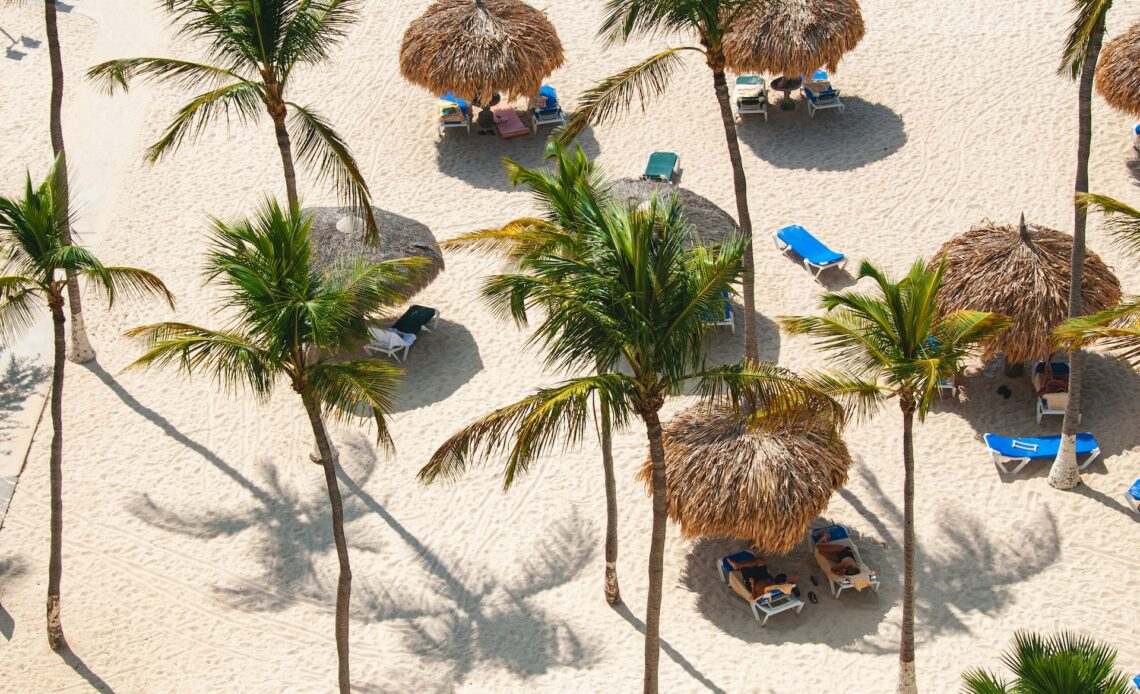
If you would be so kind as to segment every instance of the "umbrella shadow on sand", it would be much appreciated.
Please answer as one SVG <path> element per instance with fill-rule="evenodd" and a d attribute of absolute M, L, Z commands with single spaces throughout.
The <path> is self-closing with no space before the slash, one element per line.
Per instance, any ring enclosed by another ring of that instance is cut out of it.
<path fill-rule="evenodd" d="M 505 191 L 515 190 L 506 177 L 503 165 L 503 157 L 509 157 L 530 169 L 547 165 L 544 157 L 549 128 L 541 128 L 537 134 L 506 141 L 492 135 L 481 136 L 473 132 L 444 133 L 437 142 L 437 162 L 440 171 L 449 177 L 457 179 L 477 188 Z M 581 146 L 590 159 L 596 159 L 601 147 L 588 127 L 576 137 L 575 143 Z"/>
<path fill-rule="evenodd" d="M 849 171 L 885 159 L 903 147 L 908 140 L 902 116 L 883 104 L 866 101 L 856 96 L 844 96 L 845 113 L 841 114 L 827 110 L 809 118 L 802 101 L 795 112 L 782 112 L 777 108 L 769 108 L 769 121 L 750 119 L 738 124 L 737 129 L 740 139 L 760 158 L 778 168 L 832 171 Z"/>
<path fill-rule="evenodd" d="M 744 309 L 741 298 L 737 297 L 732 302 L 735 324 L 735 332 L 726 326 L 709 326 L 706 344 L 707 356 L 709 365 L 738 363 L 744 353 Z M 780 356 L 781 334 L 779 327 L 773 320 L 756 311 L 755 320 L 757 333 L 759 360 L 777 362 Z"/>

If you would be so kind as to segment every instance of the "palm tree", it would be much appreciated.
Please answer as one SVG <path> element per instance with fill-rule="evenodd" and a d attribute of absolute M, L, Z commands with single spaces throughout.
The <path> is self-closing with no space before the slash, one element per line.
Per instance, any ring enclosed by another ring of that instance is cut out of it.
<path fill-rule="evenodd" d="M 963 693 L 968 694 L 1069 694 L 1080 692 L 1100 694 L 1126 694 L 1130 689 L 1124 676 L 1114 671 L 1116 656 L 1114 649 L 1089 637 L 1069 632 L 1044 637 L 1036 633 L 1019 631 L 1015 635 L 1012 649 L 1003 654 L 1003 662 L 1017 676 L 1013 682 L 1006 682 L 997 675 L 980 669 L 974 669 L 963 673 Z"/>
<path fill-rule="evenodd" d="M 1095 314 L 1071 319 L 1054 330 L 1054 338 L 1059 347 L 1076 350 L 1098 342 L 1105 345 L 1109 350 L 1128 362 L 1135 368 L 1140 368 L 1140 297 L 1131 297 L 1115 308 Z M 1109 217 L 1107 227 L 1117 240 L 1135 255 L 1140 256 L 1140 210 L 1110 197 L 1096 194 L 1083 195 L 1079 202 L 1100 211 Z"/>
<path fill-rule="evenodd" d="M 286 212 L 276 201 L 266 201 L 253 219 L 230 224 L 214 219 L 206 273 L 207 281 L 217 281 L 226 294 L 221 308 L 235 316 L 227 327 L 217 330 L 176 322 L 139 326 L 127 334 L 144 340 L 149 348 L 132 366 L 174 365 L 188 373 L 206 369 L 229 389 L 246 388 L 264 403 L 283 376 L 300 398 L 312 429 L 318 453 L 313 460 L 322 466 L 332 512 L 333 533 L 339 564 L 335 627 L 340 692 L 349 693 L 349 643 L 348 639 L 351 575 L 340 492 L 337 481 L 337 456 L 324 425 L 326 417 L 347 420 L 370 413 L 377 429 L 378 445 L 392 446 L 385 418 L 390 411 L 400 370 L 380 360 L 336 361 L 336 355 L 366 339 L 368 317 L 384 306 L 401 301 L 398 289 L 426 262 L 418 257 L 371 264 L 360 260 L 328 273 L 318 272 L 311 263 L 310 218 L 295 206 Z"/>
<path fill-rule="evenodd" d="M 34 186 L 29 172 L 26 177 L 24 198 L 0 197 L 0 258 L 4 259 L 0 278 L 0 334 L 9 339 L 31 328 L 38 311 L 45 303 L 51 314 L 54 328 L 54 354 L 51 396 L 52 437 L 50 457 L 50 554 L 46 610 L 48 641 L 54 651 L 66 646 L 62 627 L 60 588 L 62 573 L 62 459 L 63 430 L 62 411 L 65 358 L 65 336 L 64 289 L 68 272 L 85 277 L 96 291 L 104 291 L 110 306 L 120 294 L 139 296 L 154 293 L 173 305 L 173 297 L 156 276 L 135 268 L 105 266 L 89 251 L 72 243 L 68 233 L 67 204 L 60 199 L 61 155 L 40 186 Z"/>
<path fill-rule="evenodd" d="M 686 51 L 701 54 L 712 73 L 714 90 L 724 128 L 733 178 L 739 230 L 746 244 L 742 258 L 745 270 L 742 276 L 745 313 L 745 356 L 754 361 L 758 360 L 752 239 L 752 228 L 747 198 L 747 185 L 726 78 L 726 63 L 722 41 L 747 9 L 764 0 L 607 0 L 607 13 L 599 33 L 608 44 L 623 42 L 636 35 L 680 34 L 696 36 L 698 44 L 668 48 L 604 80 L 583 95 L 577 111 L 559 136 L 564 142 L 581 132 L 587 125 L 604 122 L 629 109 L 636 98 L 642 105 L 647 98 L 661 94 L 665 90 L 674 71 L 682 65 L 682 56 Z"/>
<path fill-rule="evenodd" d="M 505 253 L 521 267 L 527 266 L 528 261 L 556 251 L 571 257 L 574 252 L 574 233 L 586 221 L 579 218 L 578 211 L 583 197 L 596 202 L 606 187 L 594 164 L 579 146 L 572 152 L 567 152 L 555 139 L 547 144 L 546 159 L 555 161 L 554 171 L 537 168 L 528 168 L 508 158 L 504 160 L 509 180 L 514 186 L 525 185 L 545 210 L 545 218 L 522 218 L 511 221 L 499 228 L 483 230 L 461 235 L 440 244 L 444 249 L 479 250 Z M 622 602 L 616 568 L 618 553 L 617 502 L 612 450 L 612 419 L 609 404 L 602 399 L 598 404 L 599 415 L 598 432 L 602 455 L 606 510 L 604 596 L 608 604 L 614 605 Z M 516 314 L 520 326 L 526 325 L 528 319 L 524 311 Z M 600 375 L 614 366 L 598 363 L 596 371 Z"/>
<path fill-rule="evenodd" d="M 161 138 L 148 149 L 147 159 L 153 163 L 177 149 L 186 139 L 195 140 L 209 124 L 221 117 L 252 123 L 264 107 L 272 120 L 283 165 L 289 206 L 299 206 L 293 149 L 294 138 L 300 160 L 318 179 L 330 180 L 346 202 L 366 222 L 366 238 L 374 243 L 378 235 L 369 189 L 344 140 L 318 111 L 287 99 L 289 81 L 297 65 L 323 63 L 357 17 L 361 0 L 162 0 L 166 8 L 181 22 L 180 34 L 210 42 L 209 63 L 150 57 L 111 60 L 89 68 L 88 77 L 102 82 L 112 95 L 118 86 L 126 90 L 134 77 L 170 83 L 181 88 L 206 88 L 181 110 Z"/>
<path fill-rule="evenodd" d="M 459 474 L 475 457 L 506 453 L 504 482 L 507 487 L 558 440 L 580 442 L 590 421 L 590 403 L 596 398 L 610 407 L 614 424 L 620 427 L 636 416 L 645 426 L 652 466 L 651 482 L 653 515 L 645 636 L 644 691 L 658 691 L 659 630 L 667 499 L 664 449 L 659 412 L 668 396 L 680 393 L 685 384 L 697 382 L 701 394 L 792 422 L 817 422 L 826 416 L 837 422 L 844 415 L 837 403 L 776 365 L 751 362 L 706 368 L 703 353 L 707 332 L 702 317 L 720 309 L 721 293 L 744 272 L 741 256 L 746 243 L 735 237 L 718 248 L 685 248 L 689 234 L 679 202 L 653 199 L 646 205 L 630 209 L 586 197 L 579 201 L 577 216 L 584 221 L 567 242 L 574 252 L 557 249 L 528 258 L 521 272 L 490 278 L 483 289 L 504 310 L 546 309 L 533 340 L 547 351 L 547 364 L 578 373 L 623 362 L 623 369 L 572 378 L 484 416 L 449 438 L 419 473 L 425 482 Z"/>
<path fill-rule="evenodd" d="M 986 312 L 957 311 L 938 319 L 937 293 L 941 285 L 944 265 L 929 267 L 919 259 L 903 279 L 895 283 L 868 261 L 861 264 L 858 279 L 871 278 L 879 287 L 879 296 L 854 291 L 823 294 L 824 315 L 780 318 L 783 328 L 791 334 L 804 334 L 817 338 L 819 346 L 831 354 L 841 371 L 819 376 L 820 382 L 833 393 L 852 399 L 861 414 L 868 415 L 889 399 L 897 399 L 903 418 L 904 513 L 904 583 L 898 694 L 912 694 L 917 691 L 914 660 L 915 539 L 914 534 L 914 474 L 913 429 L 915 414 L 922 422 L 936 393 L 938 382 L 955 376 L 963 359 L 982 342 L 1004 329 L 1008 323 L 1003 317 Z"/>
<path fill-rule="evenodd" d="M 1068 35 L 1059 72 L 1079 81 L 1078 94 L 1078 142 L 1075 187 L 1074 223 L 1069 310 L 1069 319 L 1079 317 L 1082 312 L 1081 298 L 1087 216 L 1086 206 L 1078 201 L 1081 195 L 1088 193 L 1088 166 L 1091 144 L 1091 102 L 1096 66 L 1104 34 L 1106 14 L 1112 5 L 1112 0 L 1074 0 L 1075 18 Z M 1081 483 L 1077 464 L 1075 443 L 1079 425 L 1083 359 L 1082 351 L 1078 350 L 1071 353 L 1068 397 L 1062 428 L 1061 445 L 1049 475 L 1049 485 L 1059 489 L 1070 489 Z"/>

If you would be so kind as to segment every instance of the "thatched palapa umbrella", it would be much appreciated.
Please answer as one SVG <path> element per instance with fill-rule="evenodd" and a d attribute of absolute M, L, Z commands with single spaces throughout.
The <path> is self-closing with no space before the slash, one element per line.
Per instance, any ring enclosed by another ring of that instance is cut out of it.
<path fill-rule="evenodd" d="M 1108 43 L 1100 54 L 1096 70 L 1096 88 L 1111 106 L 1130 115 L 1140 117 L 1140 22 L 1132 26 L 1125 32 Z"/>
<path fill-rule="evenodd" d="M 400 51 L 400 70 L 405 79 L 422 86 L 437 95 L 452 91 L 458 97 L 475 103 L 488 104 L 494 94 L 533 99 L 538 93 L 545 77 L 563 64 L 563 49 L 554 27 L 544 13 L 518 0 L 438 0 L 410 24 L 404 34 Z"/>
<path fill-rule="evenodd" d="M 846 482 L 852 461 L 846 446 L 832 426 L 809 429 L 784 428 L 764 423 L 749 423 L 729 411 L 698 405 L 676 415 L 664 428 L 669 519 L 680 524 L 683 537 L 729 537 L 745 540 L 764 552 L 785 554 L 803 540 L 813 520 L 824 512 L 833 493 Z M 651 463 L 647 460 L 637 476 L 648 484 L 651 473 Z"/>
<path fill-rule="evenodd" d="M 643 179 L 620 179 L 613 184 L 609 190 L 610 198 L 624 204 L 637 204 L 650 200 L 655 193 L 662 200 L 668 200 L 676 194 L 685 208 L 685 216 L 697 233 L 693 241 L 706 245 L 720 244 L 738 232 L 737 224 L 731 215 L 711 201 L 696 193 L 668 182 Z"/>
<path fill-rule="evenodd" d="M 379 243 L 372 244 L 363 242 L 364 222 L 353 215 L 351 208 L 337 207 L 305 208 L 304 213 L 313 215 L 310 236 L 313 249 L 314 266 L 323 271 L 345 260 L 361 256 L 370 261 L 377 262 L 402 258 L 422 257 L 428 259 L 427 265 L 419 270 L 415 279 L 403 288 L 402 294 L 406 300 L 429 284 L 444 268 L 444 261 L 433 234 L 427 226 L 415 220 L 373 207 L 373 213 L 379 229 Z"/>
<path fill-rule="evenodd" d="M 842 57 L 856 46 L 864 36 L 865 28 L 858 0 L 781 0 L 758 3 L 748 10 L 723 42 L 727 66 L 737 72 L 769 73 L 791 77 L 810 75 L 823 65 L 833 72 Z"/>
<path fill-rule="evenodd" d="M 958 310 L 988 311 L 1006 315 L 1011 319 L 1011 327 L 986 344 L 982 357 L 985 361 L 1002 353 L 1010 365 L 1046 358 L 1051 352 L 1049 336 L 1053 329 L 1067 319 L 1071 274 L 1072 237 L 1059 231 L 1034 225 L 1026 225 L 1022 216 L 1020 225 L 995 225 L 988 220 L 947 242 L 932 259 L 935 264 L 945 258 L 946 266 L 939 298 L 942 315 Z M 1087 314 L 1106 310 L 1118 304 L 1121 295 L 1119 279 L 1096 253 L 1086 249 L 1082 293 L 1083 312 Z"/>

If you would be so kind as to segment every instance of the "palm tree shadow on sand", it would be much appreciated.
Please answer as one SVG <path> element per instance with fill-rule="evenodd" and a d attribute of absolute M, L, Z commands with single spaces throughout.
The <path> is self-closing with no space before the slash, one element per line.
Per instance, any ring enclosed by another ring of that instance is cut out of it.
<path fill-rule="evenodd" d="M 385 548 L 369 540 L 364 524 L 378 516 L 422 561 L 421 567 L 407 566 L 398 585 L 370 581 L 359 571 L 353 581 L 353 619 L 357 622 L 396 622 L 407 636 L 410 649 L 450 670 L 454 683 L 463 682 L 477 663 L 490 661 L 522 677 L 540 675 L 554 667 L 587 667 L 594 659 L 565 622 L 547 615 L 530 600 L 573 579 L 590 561 L 592 550 L 577 520 L 559 528 L 533 556 L 557 558 L 557 563 L 539 558 L 522 581 L 498 579 L 492 566 L 476 574 L 481 578 L 475 584 L 454 575 L 442 560 L 364 490 L 378 461 L 374 444 L 362 435 L 337 442 L 341 452 L 346 533 L 354 553 L 382 554 Z M 319 489 L 296 491 L 280 481 L 274 461 L 260 460 L 257 466 L 258 482 L 247 478 L 227 464 L 228 472 L 257 502 L 238 511 L 195 510 L 187 513 L 163 508 L 150 495 L 142 494 L 128 509 L 142 520 L 163 530 L 197 539 L 232 537 L 247 532 L 259 534 L 259 574 L 212 588 L 219 599 L 238 610 L 278 612 L 303 602 L 332 613 L 337 581 L 330 515 L 325 494 Z M 388 681 L 410 682 L 422 677 L 422 660 L 392 667 Z"/>
<path fill-rule="evenodd" d="M 900 115 L 884 104 L 866 101 L 856 96 L 842 96 L 846 112 L 823 111 L 810 118 L 802 101 L 794 112 L 784 112 L 770 107 L 768 122 L 753 118 L 739 123 L 737 128 L 740 139 L 760 158 L 778 168 L 832 171 L 849 171 L 887 158 L 903 147 L 907 141 L 904 123 Z"/>
<path fill-rule="evenodd" d="M 451 178 L 457 179 L 477 188 L 505 191 L 516 190 L 508 181 L 503 166 L 503 157 L 509 157 L 528 168 L 543 167 L 546 163 L 544 158 L 547 140 L 550 134 L 550 128 L 540 128 L 537 134 L 504 141 L 497 136 L 460 132 L 445 133 L 437 142 L 437 162 L 440 171 Z M 592 160 L 600 153 L 600 146 L 593 134 L 592 129 L 586 128 L 575 140 Z"/>

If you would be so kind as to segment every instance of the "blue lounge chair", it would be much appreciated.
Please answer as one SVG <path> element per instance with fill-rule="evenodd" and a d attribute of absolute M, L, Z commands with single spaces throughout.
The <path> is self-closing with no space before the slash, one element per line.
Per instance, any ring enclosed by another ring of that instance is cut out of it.
<path fill-rule="evenodd" d="M 1140 479 L 1137 479 L 1125 493 L 1125 499 L 1134 512 L 1140 513 Z"/>
<path fill-rule="evenodd" d="M 677 171 L 679 163 L 679 157 L 676 153 L 663 151 L 652 152 L 649 158 L 645 171 L 642 176 L 643 179 L 660 180 L 660 181 L 671 182 Z"/>
<path fill-rule="evenodd" d="M 795 253 L 800 257 L 805 268 L 818 280 L 823 270 L 833 267 L 843 268 L 846 264 L 846 255 L 831 250 L 818 240 L 802 226 L 796 225 L 791 225 L 776 231 L 772 236 L 777 249 L 786 254 L 790 251 Z"/>
<path fill-rule="evenodd" d="M 797 615 L 802 611 L 803 603 L 799 598 L 777 589 L 770 590 L 757 598 L 753 599 L 749 589 L 728 562 L 728 560 L 741 561 L 751 559 L 756 556 L 753 552 L 745 550 L 722 558 L 717 561 L 716 565 L 722 581 L 748 602 L 756 619 L 763 628 L 770 616 L 789 610 L 794 610 Z"/>
<path fill-rule="evenodd" d="M 1009 474 L 1016 474 L 1032 460 L 1050 460 L 1055 458 L 1060 447 L 1061 435 L 1034 437 L 1018 437 L 1014 438 L 986 433 L 984 439 L 995 463 L 1002 472 Z M 1093 462 L 1100 454 L 1099 444 L 1091 433 L 1078 433 L 1076 439 L 1076 453 L 1078 457 L 1089 456 L 1078 468 L 1083 469 Z M 1007 463 L 1018 463 L 1012 470 L 1008 468 Z"/>
<path fill-rule="evenodd" d="M 730 301 L 730 294 L 726 291 L 720 293 L 723 299 L 722 306 L 722 311 L 719 315 L 711 314 L 702 315 L 702 319 L 707 325 L 715 327 L 724 326 L 728 326 L 735 335 L 734 315 Z"/>
<path fill-rule="evenodd" d="M 463 128 L 469 132 L 471 128 L 471 110 L 469 105 L 466 101 L 455 96 L 454 92 L 448 92 L 438 98 L 438 130 L 441 135 L 448 129 L 457 128 Z"/>
<path fill-rule="evenodd" d="M 846 109 L 839 97 L 839 90 L 833 89 L 830 83 L 828 73 L 822 69 L 814 72 L 809 80 L 805 77 L 801 86 L 801 90 L 807 101 L 809 116 L 813 117 L 816 110 L 836 109 L 841 113 Z"/>
<path fill-rule="evenodd" d="M 537 133 L 539 126 L 565 124 L 564 113 L 557 96 L 555 88 L 549 85 L 544 85 L 532 105 L 531 111 L 532 125 L 532 131 Z"/>

